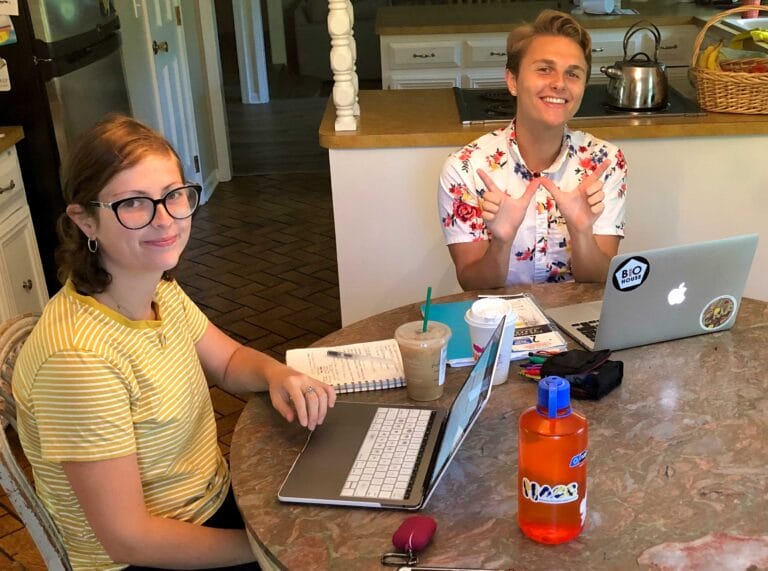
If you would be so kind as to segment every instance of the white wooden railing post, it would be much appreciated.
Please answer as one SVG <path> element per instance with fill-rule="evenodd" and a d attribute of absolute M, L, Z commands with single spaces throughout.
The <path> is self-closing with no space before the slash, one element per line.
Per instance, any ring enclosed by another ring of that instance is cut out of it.
<path fill-rule="evenodd" d="M 335 131 L 341 131 L 356 130 L 360 113 L 358 98 L 359 85 L 356 70 L 356 45 L 353 34 L 354 12 L 350 0 L 328 0 L 329 11 L 327 21 L 329 34 L 331 38 L 330 65 L 333 72 L 334 85 L 332 95 L 336 110 Z"/>

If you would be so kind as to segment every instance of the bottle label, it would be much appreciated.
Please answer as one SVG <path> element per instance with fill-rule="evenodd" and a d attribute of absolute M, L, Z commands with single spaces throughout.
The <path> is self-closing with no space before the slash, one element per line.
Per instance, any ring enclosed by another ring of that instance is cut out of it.
<path fill-rule="evenodd" d="M 555 504 L 560 504 L 573 502 L 579 500 L 578 485 L 577 481 L 566 484 L 556 484 L 552 485 L 546 484 L 540 484 L 525 477 L 522 479 L 523 497 L 536 503 Z"/>
<path fill-rule="evenodd" d="M 585 462 L 588 452 L 587 448 L 580 453 L 575 455 L 571 459 L 569 463 L 569 467 L 574 468 L 580 465 Z"/>

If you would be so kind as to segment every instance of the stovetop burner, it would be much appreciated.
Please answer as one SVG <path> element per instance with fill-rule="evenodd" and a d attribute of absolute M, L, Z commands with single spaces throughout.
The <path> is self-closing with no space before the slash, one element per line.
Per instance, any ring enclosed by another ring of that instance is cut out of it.
<path fill-rule="evenodd" d="M 689 100 L 673 88 L 669 88 L 668 103 L 662 109 L 640 110 L 630 110 L 614 107 L 607 102 L 606 84 L 587 85 L 580 109 L 574 117 L 581 118 L 611 118 L 659 115 L 674 116 L 695 116 L 704 114 L 693 101 Z M 478 124 L 510 121 L 516 110 L 516 99 L 504 90 L 471 89 L 453 88 L 462 124 Z"/>
<path fill-rule="evenodd" d="M 508 101 L 504 103 L 496 103 L 485 107 L 485 113 L 490 117 L 498 117 L 507 118 L 507 120 L 514 115 L 516 108 L 516 101 Z"/>
<path fill-rule="evenodd" d="M 513 98 L 509 92 L 505 90 L 481 90 L 480 97 L 485 100 L 490 101 L 497 101 L 506 102 L 513 101 Z"/>

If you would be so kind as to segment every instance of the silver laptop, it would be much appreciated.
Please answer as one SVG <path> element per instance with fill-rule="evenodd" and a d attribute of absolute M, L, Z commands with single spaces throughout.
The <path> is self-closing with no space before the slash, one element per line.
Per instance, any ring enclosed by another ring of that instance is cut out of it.
<path fill-rule="evenodd" d="M 615 350 L 729 329 L 733 326 L 758 242 L 757 233 L 711 241 L 614 256 L 610 264 L 602 301 L 579 304 L 550 309 L 545 312 L 565 332 L 586 348 L 592 350 L 608 349 Z"/>
<path fill-rule="evenodd" d="M 502 320 L 454 400 L 448 412 L 436 407 L 396 405 L 338 401 L 328 412 L 325 421 L 312 432 L 278 492 L 279 500 L 286 502 L 416 510 L 426 505 L 449 464 L 488 400 L 503 329 Z"/>

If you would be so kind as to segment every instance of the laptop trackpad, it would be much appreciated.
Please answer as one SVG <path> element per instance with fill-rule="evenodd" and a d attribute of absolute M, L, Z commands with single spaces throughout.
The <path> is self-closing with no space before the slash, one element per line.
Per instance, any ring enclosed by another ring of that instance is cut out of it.
<path fill-rule="evenodd" d="M 280 493 L 281 496 L 299 498 L 337 498 L 340 493 L 373 418 L 380 404 L 337 402 L 334 408 L 330 409 L 323 424 L 317 427 L 311 436 L 311 444 L 302 451 Z"/>

